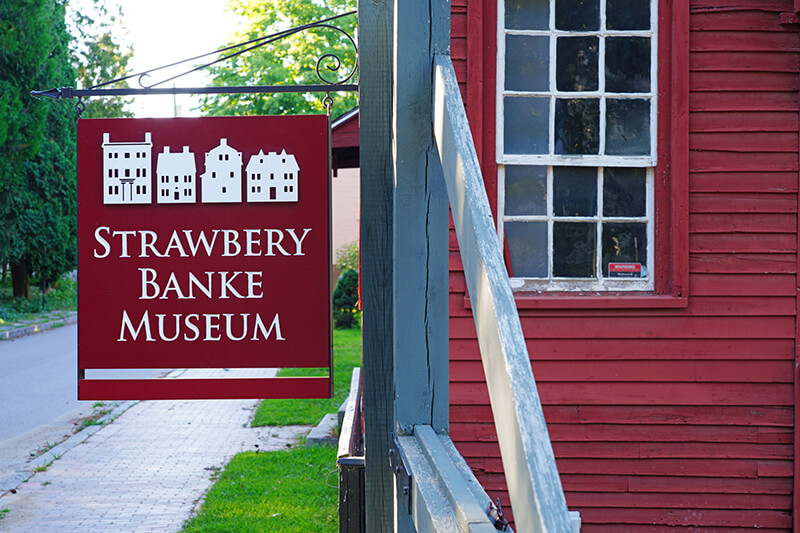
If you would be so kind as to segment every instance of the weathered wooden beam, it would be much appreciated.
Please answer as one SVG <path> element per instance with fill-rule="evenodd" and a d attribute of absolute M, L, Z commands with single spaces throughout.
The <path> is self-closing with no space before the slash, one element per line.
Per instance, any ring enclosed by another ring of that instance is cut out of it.
<path fill-rule="evenodd" d="M 407 467 L 411 476 L 411 507 L 409 517 L 416 533 L 492 533 L 497 531 L 487 514 L 492 505 L 490 500 L 471 471 L 455 448 L 449 437 L 437 434 L 431 426 L 416 426 L 413 436 L 398 437 L 398 444 L 407 462 Z M 398 502 L 398 513 L 409 513 L 403 506 L 405 502 Z"/>
<path fill-rule="evenodd" d="M 394 101 L 393 125 L 395 158 L 394 223 L 394 328 L 396 431 L 400 434 L 410 434 L 416 424 L 432 425 L 439 432 L 447 431 L 449 410 L 448 355 L 448 200 L 431 130 L 432 112 L 433 56 L 449 51 L 449 1 L 404 0 L 395 4 Z"/>
<path fill-rule="evenodd" d="M 392 280 L 392 263 L 393 173 L 391 134 L 392 92 L 393 0 L 368 0 L 359 2 L 360 115 L 361 221 L 361 277 L 363 316 L 362 331 L 363 336 L 364 408 L 365 425 L 366 531 L 378 533 L 387 533 L 393 530 L 393 476 L 388 463 L 388 454 L 394 417 L 393 409 Z"/>
<path fill-rule="evenodd" d="M 557 533 L 571 531 L 570 519 L 533 375 L 522 329 L 501 252 L 470 131 L 452 64 L 448 56 L 438 56 L 436 60 L 434 132 L 444 173 L 475 322 L 511 503 L 514 511 L 516 529 L 520 532 Z"/>

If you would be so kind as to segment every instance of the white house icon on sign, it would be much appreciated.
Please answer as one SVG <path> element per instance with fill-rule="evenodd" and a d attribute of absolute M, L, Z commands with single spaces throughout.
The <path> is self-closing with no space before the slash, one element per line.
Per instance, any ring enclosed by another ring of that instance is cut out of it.
<path fill-rule="evenodd" d="M 261 149 L 258 154 L 251 157 L 246 168 L 247 178 L 247 202 L 298 202 L 298 183 L 299 167 L 294 156 L 283 151 L 279 154 L 275 152 L 264 153 Z"/>
<path fill-rule="evenodd" d="M 182 152 L 170 152 L 170 146 L 165 146 L 164 151 L 158 154 L 156 169 L 157 189 L 157 203 L 196 203 L 195 187 L 196 169 L 194 153 L 190 152 L 188 146 L 184 146 Z"/>
<path fill-rule="evenodd" d="M 241 178 L 242 166 L 242 153 L 227 145 L 227 138 L 221 138 L 219 145 L 205 154 L 205 172 L 201 175 L 202 191 L 202 203 L 237 203 L 242 201 L 242 182 Z"/>
<path fill-rule="evenodd" d="M 146 132 L 143 141 L 133 141 L 111 142 L 109 133 L 103 133 L 102 149 L 103 153 L 103 194 L 104 204 L 151 204 L 151 181 L 150 176 L 152 144 L 150 132 Z"/>

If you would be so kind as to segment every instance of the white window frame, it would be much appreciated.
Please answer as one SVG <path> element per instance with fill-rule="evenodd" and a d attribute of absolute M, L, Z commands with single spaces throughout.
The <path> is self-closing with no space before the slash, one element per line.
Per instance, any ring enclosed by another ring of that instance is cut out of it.
<path fill-rule="evenodd" d="M 646 169 L 646 192 L 645 215 L 640 217 L 612 217 L 603 215 L 603 184 L 604 174 L 602 169 L 598 172 L 596 216 L 583 217 L 561 217 L 553 215 L 553 166 L 547 166 L 546 214 L 542 215 L 515 215 L 498 217 L 498 231 L 500 243 L 504 242 L 504 222 L 530 222 L 539 221 L 546 222 L 548 226 L 548 276 L 541 278 L 513 277 L 510 282 L 514 290 L 529 291 L 652 291 L 654 287 L 653 269 L 655 253 L 654 238 L 654 170 L 651 166 Z M 647 248 L 646 266 L 648 270 L 646 278 L 610 278 L 604 276 L 602 266 L 602 253 L 596 254 L 595 263 L 596 278 L 576 278 L 554 277 L 553 272 L 553 226 L 556 221 L 591 222 L 596 224 L 596 249 L 600 252 L 602 248 L 602 223 L 646 222 Z M 505 166 L 498 166 L 498 207 L 500 213 L 505 213 Z"/>
<path fill-rule="evenodd" d="M 658 0 L 650 0 L 651 30 L 621 31 L 604 29 L 606 17 L 605 0 L 600 0 L 600 12 L 601 28 L 597 31 L 568 31 L 555 29 L 555 0 L 549 0 L 549 26 L 553 30 L 506 30 L 505 25 L 505 0 L 498 0 L 497 57 L 496 150 L 497 164 L 586 166 L 609 167 L 640 167 L 655 166 L 657 157 L 657 136 L 658 8 Z M 600 114 L 598 130 L 600 155 L 605 151 L 606 125 L 605 115 L 606 99 L 623 98 L 627 99 L 650 98 L 650 154 L 645 156 L 554 154 L 555 101 L 559 98 L 599 98 Z M 506 96 L 531 97 L 549 97 L 548 154 L 504 154 L 504 101 Z M 649 37 L 651 41 L 650 76 L 650 93 L 605 93 L 605 37 Z M 507 35 L 549 36 L 549 91 L 511 91 L 505 89 L 505 44 Z M 598 91 L 558 91 L 556 84 L 556 38 L 565 36 L 584 37 L 597 36 L 599 41 L 598 50 Z"/>
<path fill-rule="evenodd" d="M 505 28 L 505 0 L 498 0 L 497 30 L 496 155 L 498 166 L 498 235 L 502 246 L 504 242 L 504 222 L 545 221 L 548 225 L 548 274 L 546 278 L 515 277 L 510 280 L 514 291 L 558 292 L 601 291 L 654 291 L 655 230 L 654 189 L 658 131 L 657 117 L 658 101 L 658 0 L 650 0 L 651 28 L 647 30 L 621 31 L 605 29 L 606 11 L 605 0 L 600 0 L 600 12 L 601 28 L 597 31 L 568 31 L 555 29 L 555 0 L 549 0 L 549 30 L 518 30 Z M 606 100 L 613 98 L 650 98 L 650 154 L 642 156 L 601 155 L 605 150 L 606 128 Z M 548 154 L 504 154 L 504 99 L 508 96 L 549 98 Z M 650 75 L 650 93 L 605 93 L 605 41 L 606 37 L 647 37 L 651 40 Z M 647 278 L 604 278 L 602 267 L 602 227 L 604 222 L 645 222 L 647 226 Z M 588 98 L 599 99 L 599 155 L 555 154 L 555 107 L 557 98 Z M 597 224 L 595 278 L 558 278 L 553 276 L 553 226 L 556 221 L 592 222 Z M 506 35 L 549 36 L 549 91 L 515 91 L 505 89 Z M 556 84 L 556 71 L 557 37 L 598 37 L 598 91 L 558 91 Z M 553 217 L 553 166 L 598 167 L 597 214 L 593 217 Z M 646 169 L 646 213 L 644 217 L 603 217 L 603 167 L 633 167 Z M 547 167 L 546 215 L 505 216 L 505 165 L 535 165 Z"/>

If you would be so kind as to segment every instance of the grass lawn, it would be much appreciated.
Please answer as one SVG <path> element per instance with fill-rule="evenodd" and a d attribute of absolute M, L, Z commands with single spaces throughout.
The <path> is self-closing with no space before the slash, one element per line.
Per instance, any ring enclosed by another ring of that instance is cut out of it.
<path fill-rule="evenodd" d="M 320 447 L 306 448 L 301 445 L 288 450 L 269 452 L 248 452 L 239 454 L 229 463 L 207 495 L 198 515 L 188 521 L 181 533 L 264 533 L 268 532 L 297 533 L 332 533 L 338 530 L 337 498 L 336 449 L 332 447 Z"/>
<path fill-rule="evenodd" d="M 256 412 L 252 425 L 257 426 L 314 425 L 318 423 L 325 414 L 336 412 L 348 394 L 353 367 L 361 366 L 361 330 L 353 329 L 349 330 L 333 330 L 334 356 L 334 390 L 332 399 L 272 399 L 262 401 Z M 277 376 L 296 376 L 323 375 L 327 370 L 290 368 L 280 370 Z"/>
<path fill-rule="evenodd" d="M 336 471 L 336 447 L 306 448 L 302 443 L 292 449 L 270 452 L 247 452 L 239 454 L 226 466 L 207 495 L 197 515 L 186 523 L 180 533 L 333 533 L 338 531 L 338 475 Z M 336 411 L 348 392 L 353 367 L 361 365 L 361 335 L 359 330 L 334 330 L 334 398 L 326 400 L 265 400 L 259 405 L 254 425 L 279 425 L 316 424 L 325 413 Z M 288 369 L 278 374 L 286 376 L 308 375 L 308 371 L 303 375 L 299 369 Z"/>

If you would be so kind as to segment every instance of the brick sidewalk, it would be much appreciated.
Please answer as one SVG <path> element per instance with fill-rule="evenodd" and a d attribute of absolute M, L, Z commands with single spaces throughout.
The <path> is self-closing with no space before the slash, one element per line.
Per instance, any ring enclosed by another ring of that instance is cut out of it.
<path fill-rule="evenodd" d="M 225 465 L 231 457 L 240 451 L 258 449 L 264 451 L 285 448 L 309 427 L 263 428 L 248 428 L 255 401 L 161 401 L 139 403 L 128 410 L 118 419 L 52 463 L 46 471 L 35 475 L 17 489 L 16 494 L 8 493 L 0 498 L 0 509 L 8 508 L 9 512 L 0 521 L 0 532 L 24 533 L 165 533 L 178 531 L 212 483 L 210 479 L 215 470 Z"/>

